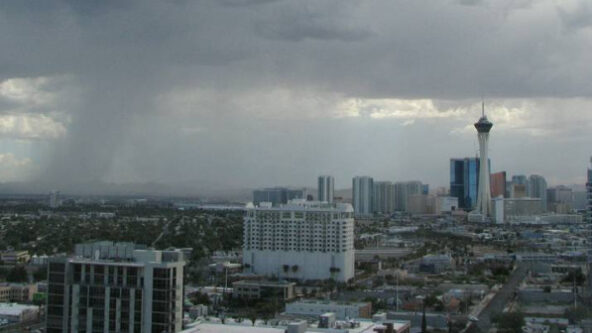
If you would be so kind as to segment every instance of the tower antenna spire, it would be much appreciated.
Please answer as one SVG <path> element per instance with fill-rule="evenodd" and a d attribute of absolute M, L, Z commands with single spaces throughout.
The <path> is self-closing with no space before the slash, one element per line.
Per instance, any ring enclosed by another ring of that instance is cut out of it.
<path fill-rule="evenodd" d="M 482 97 L 482 114 L 483 118 L 485 116 L 484 105 L 484 101 Z"/>

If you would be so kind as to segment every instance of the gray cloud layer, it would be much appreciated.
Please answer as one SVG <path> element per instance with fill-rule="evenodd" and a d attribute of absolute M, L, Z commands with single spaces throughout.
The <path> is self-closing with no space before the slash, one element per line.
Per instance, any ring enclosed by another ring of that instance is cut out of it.
<path fill-rule="evenodd" d="M 59 101 L 36 106 L 35 112 L 49 114 L 67 127 L 66 135 L 52 142 L 41 156 L 39 178 L 58 185 L 95 180 L 180 182 L 186 180 L 222 186 L 246 186 L 297 183 L 313 184 L 315 174 L 330 172 L 338 176 L 340 186 L 347 186 L 352 175 L 366 173 L 389 179 L 421 178 L 436 184 L 447 183 L 447 158 L 474 154 L 474 133 L 453 133 L 473 121 L 449 117 L 412 122 L 413 116 L 405 119 L 335 118 L 337 106 L 347 99 L 433 99 L 438 110 L 471 106 L 482 96 L 501 105 L 528 99 L 537 110 L 528 109 L 538 132 L 528 132 L 527 125 L 504 132 L 493 145 L 498 167 L 517 172 L 540 172 L 557 181 L 579 181 L 588 153 L 583 145 L 591 138 L 583 133 L 566 143 L 559 140 L 576 129 L 570 118 L 581 115 L 587 125 L 592 120 L 580 108 L 589 109 L 592 90 L 592 30 L 591 7 L 587 1 L 386 1 L 272 1 L 268 0 L 134 1 L 60 1 L 3 1 L 0 6 L 0 82 L 14 78 L 64 78 L 42 88 Z M 528 134 L 545 132 L 549 116 L 564 124 L 564 131 L 545 136 Z M 532 154 L 516 142 L 544 145 L 549 157 Z M 560 162 L 567 153 L 582 160 L 570 166 Z M 14 109 L 13 101 L 0 99 L 0 111 Z"/>

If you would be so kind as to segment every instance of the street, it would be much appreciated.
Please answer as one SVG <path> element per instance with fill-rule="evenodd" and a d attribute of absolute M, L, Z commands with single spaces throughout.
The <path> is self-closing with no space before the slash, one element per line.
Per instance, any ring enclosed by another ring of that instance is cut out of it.
<path fill-rule="evenodd" d="M 491 319 L 494 316 L 502 312 L 504 308 L 514 295 L 514 292 L 526 276 L 528 270 L 528 266 L 524 264 L 520 264 L 511 274 L 508 280 L 496 294 L 486 307 L 484 308 L 478 316 L 479 321 L 475 323 L 479 329 L 479 331 L 484 333 L 489 332 L 492 326 Z"/>

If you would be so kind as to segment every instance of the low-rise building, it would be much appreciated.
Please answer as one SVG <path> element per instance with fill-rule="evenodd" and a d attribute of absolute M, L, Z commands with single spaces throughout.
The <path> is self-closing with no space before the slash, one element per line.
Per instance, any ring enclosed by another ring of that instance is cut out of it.
<path fill-rule="evenodd" d="M 553 263 L 557 261 L 558 257 L 557 255 L 553 254 L 539 252 L 536 252 L 532 253 L 519 253 L 515 254 L 515 259 L 520 262 L 548 262 Z"/>
<path fill-rule="evenodd" d="M 5 303 L 11 302 L 22 303 L 30 302 L 33 300 L 33 296 L 38 290 L 36 284 L 25 284 L 9 283 L 0 284 L 0 302 Z"/>
<path fill-rule="evenodd" d="M 458 198 L 450 196 L 437 196 L 435 198 L 434 213 L 436 214 L 449 213 L 458 210 L 459 207 Z"/>
<path fill-rule="evenodd" d="M 277 298 L 284 301 L 293 299 L 295 296 L 294 288 L 296 284 L 292 282 L 282 281 L 260 281 L 242 280 L 233 283 L 233 297 L 248 299 Z"/>
<path fill-rule="evenodd" d="M 6 320 L 10 323 L 22 323 L 34 321 L 39 319 L 39 306 L 26 305 L 14 303 L 0 303 L 0 319 Z"/>
<path fill-rule="evenodd" d="M 418 311 L 406 312 L 398 311 L 400 312 L 387 312 L 387 319 L 393 319 L 399 321 L 406 321 L 410 322 L 411 327 L 421 327 L 421 323 L 423 319 L 422 311 Z M 448 330 L 448 318 L 447 314 L 443 313 L 426 313 L 425 317 L 426 323 L 428 328 L 443 330 Z"/>
<path fill-rule="evenodd" d="M 321 328 L 310 325 L 305 321 L 295 321 L 284 325 L 272 326 L 253 326 L 249 323 L 239 323 L 226 320 L 225 324 L 218 322 L 200 322 L 185 330 L 181 333 L 320 333 L 324 332 L 329 333 L 366 333 L 371 332 L 384 333 L 388 332 L 395 333 L 409 333 L 411 325 L 408 321 L 383 320 L 376 322 L 362 320 L 354 322 L 349 322 L 337 321 L 334 328 Z"/>
<path fill-rule="evenodd" d="M 27 263 L 30 259 L 30 255 L 29 255 L 28 251 L 5 251 L 0 254 L 0 260 L 6 265 L 14 265 L 23 264 Z"/>
<path fill-rule="evenodd" d="M 226 273 L 231 274 L 240 272 L 242 269 L 242 264 L 238 263 L 224 262 L 216 262 L 218 263 L 213 263 L 208 266 L 211 273 L 215 274 Z"/>
<path fill-rule="evenodd" d="M 334 313 L 337 319 L 343 320 L 347 318 L 372 318 L 372 304 L 369 302 L 341 302 L 318 300 L 301 300 L 286 304 L 286 308 L 285 313 L 291 315 L 316 316 L 320 316 L 326 313 Z"/>
<path fill-rule="evenodd" d="M 443 254 L 435 255 L 429 254 L 431 255 L 426 255 L 422 258 L 420 262 L 419 269 L 422 272 L 437 274 L 443 271 L 453 268 L 453 260 L 451 256 L 447 254 Z"/>
<path fill-rule="evenodd" d="M 189 308 L 189 314 L 190 318 L 195 319 L 199 317 L 204 317 L 208 315 L 208 306 L 201 304 L 197 304 L 199 305 L 194 305 Z"/>
<path fill-rule="evenodd" d="M 573 302 L 574 296 L 573 291 L 569 289 L 550 289 L 546 290 L 542 288 L 530 287 L 523 287 L 518 290 L 518 298 L 520 302 L 527 303 L 561 304 L 569 304 Z"/>

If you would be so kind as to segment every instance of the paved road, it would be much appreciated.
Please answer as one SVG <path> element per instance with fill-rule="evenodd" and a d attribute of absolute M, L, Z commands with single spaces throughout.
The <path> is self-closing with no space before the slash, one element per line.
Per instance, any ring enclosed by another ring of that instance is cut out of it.
<path fill-rule="evenodd" d="M 157 243 L 165 234 L 169 232 L 169 226 L 174 223 L 178 222 L 181 218 L 182 217 L 177 217 L 170 219 L 163 227 L 161 232 L 153 242 L 150 247 L 154 247 Z"/>
<path fill-rule="evenodd" d="M 501 313 L 513 296 L 516 289 L 526 276 L 529 268 L 524 264 L 520 264 L 517 269 L 512 272 L 508 280 L 489 303 L 478 316 L 479 321 L 477 322 L 477 326 L 480 332 L 485 333 L 489 332 L 490 328 L 492 327 L 491 318 L 495 315 Z"/>
<path fill-rule="evenodd" d="M 386 247 L 384 248 L 373 248 L 359 249 L 355 250 L 355 257 L 356 261 L 363 261 L 374 260 L 374 257 L 377 256 L 383 259 L 390 258 L 400 258 L 405 256 L 414 250 L 407 248 L 392 248 Z"/>

